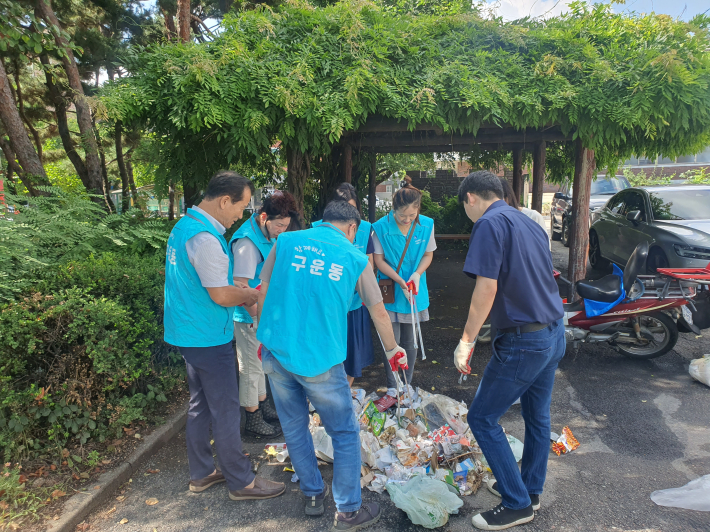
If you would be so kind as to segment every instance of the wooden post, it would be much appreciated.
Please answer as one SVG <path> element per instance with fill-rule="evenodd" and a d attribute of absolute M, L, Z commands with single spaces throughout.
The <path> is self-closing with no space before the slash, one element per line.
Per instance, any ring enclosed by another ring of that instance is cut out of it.
<path fill-rule="evenodd" d="M 368 216 L 370 224 L 376 222 L 376 204 L 377 196 L 376 198 L 377 178 L 377 154 L 373 152 L 372 155 L 370 173 L 369 182 L 368 205 Z"/>
<path fill-rule="evenodd" d="M 513 159 L 513 182 L 512 187 L 516 197 L 520 200 L 522 193 L 522 157 L 523 151 L 522 146 L 516 145 L 513 149 L 512 153 Z"/>
<path fill-rule="evenodd" d="M 533 162 L 532 197 L 532 203 L 531 208 L 539 212 L 542 212 L 543 189 L 544 181 L 546 158 L 546 141 L 542 141 L 534 145 Z"/>
<path fill-rule="evenodd" d="M 344 181 L 348 183 L 352 183 L 352 147 L 349 143 L 344 146 Z"/>
<path fill-rule="evenodd" d="M 584 147 L 579 137 L 576 142 L 571 222 L 568 277 L 571 282 L 568 301 L 573 302 L 577 297 L 575 286 L 576 281 L 586 278 L 586 269 L 588 257 L 589 237 L 589 209 L 591 185 L 595 166 L 595 158 L 594 151 Z"/>

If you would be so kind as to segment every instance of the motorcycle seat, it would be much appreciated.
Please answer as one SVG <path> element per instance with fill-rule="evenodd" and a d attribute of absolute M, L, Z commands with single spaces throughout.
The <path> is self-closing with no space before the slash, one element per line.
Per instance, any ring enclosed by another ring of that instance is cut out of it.
<path fill-rule="evenodd" d="M 621 278 L 617 275 L 611 274 L 605 276 L 601 279 L 592 281 L 584 280 L 577 281 L 576 286 L 577 292 L 582 298 L 605 303 L 612 303 L 618 299 L 622 294 L 621 283 Z"/>

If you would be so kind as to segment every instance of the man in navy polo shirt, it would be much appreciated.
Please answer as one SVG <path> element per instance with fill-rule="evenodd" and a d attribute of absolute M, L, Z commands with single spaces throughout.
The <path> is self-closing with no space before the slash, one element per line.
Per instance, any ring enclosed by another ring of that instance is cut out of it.
<path fill-rule="evenodd" d="M 495 476 L 488 484 L 488 489 L 502 498 L 502 503 L 491 510 L 473 516 L 472 525 L 482 530 L 501 530 L 531 521 L 540 505 L 539 499 L 545 481 L 549 448 L 551 396 L 556 368 L 565 351 L 562 303 L 554 277 L 547 235 L 538 224 L 503 201 L 503 191 L 499 178 L 487 170 L 468 175 L 459 186 L 458 196 L 474 225 L 463 272 L 477 279 L 467 321 L 454 357 L 457 369 L 464 374 L 470 373 L 469 361 L 475 347 L 475 340 L 490 311 L 491 326 L 498 331 L 491 344 L 493 355 L 486 368 L 468 414 L 469 425 Z M 525 425 L 524 451 L 520 471 L 498 420 L 519 397 Z"/>

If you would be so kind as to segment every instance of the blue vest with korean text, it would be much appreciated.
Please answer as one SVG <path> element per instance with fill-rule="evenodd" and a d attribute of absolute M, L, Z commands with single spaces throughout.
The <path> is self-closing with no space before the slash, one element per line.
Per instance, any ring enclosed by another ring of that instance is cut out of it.
<path fill-rule="evenodd" d="M 394 215 L 391 211 L 387 216 L 382 218 L 373 224 L 373 228 L 383 248 L 385 260 L 395 271 L 402 255 L 408 235 L 403 235 L 395 220 Z M 414 225 L 414 232 L 401 267 L 399 274 L 406 282 L 415 271 L 425 252 L 435 224 L 431 218 L 420 215 L 418 224 Z M 411 306 L 403 292 L 395 283 L 395 299 L 394 303 L 384 305 L 387 310 L 408 315 L 411 311 Z M 425 272 L 421 275 L 419 290 L 416 300 L 418 310 L 422 311 L 430 306 Z M 387 279 L 388 277 L 378 271 L 378 279 Z"/>
<path fill-rule="evenodd" d="M 341 231 L 327 222 L 309 230 L 281 234 L 276 245 L 275 261 L 257 332 L 257 339 L 270 350 L 284 368 L 294 374 L 306 377 L 314 377 L 322 374 L 345 360 L 347 352 L 347 315 L 358 279 L 368 263 L 367 257 L 355 248 Z"/>
<path fill-rule="evenodd" d="M 357 249 L 367 256 L 366 252 L 372 229 L 372 224 L 366 221 L 361 221 L 353 244 Z M 350 307 L 350 311 L 356 310 L 362 306 L 362 300 L 357 292 L 355 292 Z M 316 227 L 322 224 L 322 220 L 319 220 L 312 223 L 312 227 Z"/>
<path fill-rule="evenodd" d="M 275 239 L 270 240 L 265 237 L 257 222 L 258 214 L 254 213 L 250 218 L 239 227 L 230 240 L 229 245 L 230 251 L 236 239 L 247 238 L 255 244 L 262 256 L 262 261 L 256 267 L 254 278 L 248 281 L 248 285 L 252 288 L 258 287 L 261 283 L 259 277 L 265 261 L 275 242 Z M 235 307 L 233 318 L 234 322 L 247 323 L 254 323 L 247 310 L 243 307 Z"/>
<path fill-rule="evenodd" d="M 168 240 L 166 252 L 164 302 L 164 340 L 169 344 L 180 347 L 208 347 L 222 345 L 231 341 L 233 337 L 232 315 L 233 308 L 220 306 L 212 300 L 206 288 L 203 287 L 197 272 L 189 260 L 185 243 L 200 232 L 208 232 L 218 239 L 223 250 L 229 258 L 228 281 L 232 286 L 233 259 L 224 236 L 201 214 L 193 209 L 188 209 L 187 213 L 173 228 Z"/>

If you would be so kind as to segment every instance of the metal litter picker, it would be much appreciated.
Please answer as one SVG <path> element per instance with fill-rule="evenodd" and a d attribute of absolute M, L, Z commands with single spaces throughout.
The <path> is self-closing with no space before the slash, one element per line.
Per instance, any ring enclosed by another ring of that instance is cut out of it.
<path fill-rule="evenodd" d="M 412 324 L 414 340 L 414 345 L 415 349 L 421 346 L 422 360 L 426 360 L 426 358 L 421 329 L 421 324 L 419 318 L 419 313 L 416 300 L 418 293 L 415 283 L 411 281 L 407 284 L 410 294 L 410 303 L 412 319 Z M 417 331 L 418 333 L 419 342 L 417 342 Z"/>

